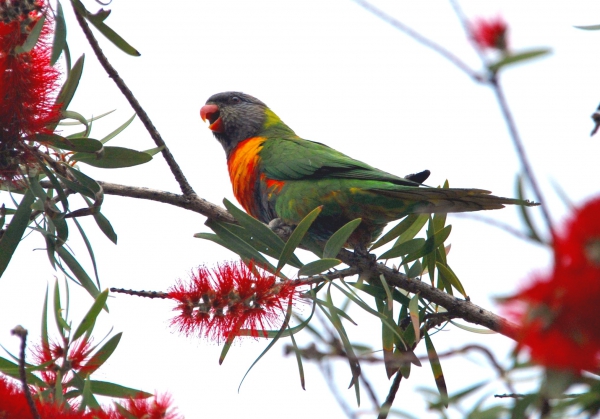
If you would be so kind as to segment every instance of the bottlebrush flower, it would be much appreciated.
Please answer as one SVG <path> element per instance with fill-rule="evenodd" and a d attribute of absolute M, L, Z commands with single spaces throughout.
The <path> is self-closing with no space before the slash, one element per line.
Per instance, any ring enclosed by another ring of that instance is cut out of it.
<path fill-rule="evenodd" d="M 22 45 L 33 28 L 42 16 L 46 7 L 44 0 L 7 0 L 0 3 L 0 180 L 17 183 L 23 170 L 21 166 L 30 167 L 35 165 L 35 160 L 24 141 L 33 139 L 34 134 L 50 133 L 47 125 L 58 120 L 60 107 L 54 104 L 54 98 L 58 85 L 59 71 L 50 65 L 51 48 L 49 39 L 51 31 L 51 19 L 47 18 L 38 41 L 34 48 L 28 52 L 20 52 L 18 47 Z"/>
<path fill-rule="evenodd" d="M 600 299 L 600 196 L 577 209 L 566 224 L 563 233 L 555 235 L 555 260 L 553 270 L 549 275 L 538 275 L 529 286 L 508 301 L 514 318 L 522 325 L 517 334 L 518 345 L 528 347 L 535 362 L 550 368 L 580 372 L 584 370 L 596 370 L 600 365 L 600 316 L 598 316 L 598 306 Z"/>
<path fill-rule="evenodd" d="M 252 272 L 243 262 L 222 264 L 212 271 L 201 265 L 192 275 L 189 283 L 179 282 L 169 290 L 168 297 L 180 302 L 174 310 L 181 312 L 170 323 L 186 335 L 196 334 L 219 342 L 227 339 L 241 329 L 248 329 L 253 337 L 258 337 L 265 329 L 273 328 L 284 315 L 287 305 L 297 298 L 296 288 L 299 284 L 293 281 L 277 282 L 276 277 L 254 267 Z"/>
<path fill-rule="evenodd" d="M 499 16 L 490 20 L 478 19 L 471 25 L 471 35 L 474 41 L 483 49 L 496 49 L 502 51 L 506 51 L 508 48 L 507 35 L 508 26 L 504 20 Z"/>
<path fill-rule="evenodd" d="M 130 415 L 131 415 L 135 418 L 146 419 L 181 419 L 182 417 L 171 409 L 172 401 L 171 395 L 166 394 L 161 395 L 157 395 L 151 398 L 138 398 L 130 399 L 125 403 L 125 407 Z M 118 416 L 113 419 L 119 419 L 123 416 Z"/>
<path fill-rule="evenodd" d="M 35 361 L 38 365 L 44 364 L 50 362 L 41 372 L 43 380 L 52 386 L 56 385 L 56 372 L 61 369 L 63 385 L 70 379 L 71 375 L 66 373 L 73 371 L 81 374 L 85 374 L 96 369 L 95 366 L 86 364 L 92 351 L 91 342 L 83 337 L 77 341 L 72 343 L 66 357 L 63 346 L 51 341 L 47 347 L 36 345 L 32 354 Z M 67 391 L 66 386 L 63 390 Z"/>

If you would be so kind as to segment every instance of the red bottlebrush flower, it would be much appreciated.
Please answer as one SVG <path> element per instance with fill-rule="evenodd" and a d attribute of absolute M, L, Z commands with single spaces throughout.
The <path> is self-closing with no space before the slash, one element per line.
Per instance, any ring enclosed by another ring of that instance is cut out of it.
<path fill-rule="evenodd" d="M 508 24 L 499 16 L 490 20 L 478 19 L 471 25 L 471 35 L 474 41 L 483 49 L 496 49 L 502 51 L 506 51 L 508 48 L 507 36 Z"/>
<path fill-rule="evenodd" d="M 157 395 L 151 398 L 138 398 L 130 399 L 125 403 L 125 407 L 130 415 L 139 419 L 182 419 L 182 417 L 171 409 L 172 401 L 171 395 L 166 394 L 161 395 Z M 115 417 L 115 419 L 126 418 L 120 415 Z"/>
<path fill-rule="evenodd" d="M 563 233 L 555 236 L 555 261 L 552 273 L 547 276 L 540 276 L 528 287 L 509 300 L 509 305 L 521 304 L 513 314 L 522 326 L 517 335 L 518 345 L 529 347 L 533 361 L 550 368 L 575 371 L 596 370 L 600 365 L 600 316 L 598 316 L 598 303 L 600 296 L 600 197 L 589 202 L 575 212 L 567 223 Z"/>
<path fill-rule="evenodd" d="M 15 182 L 20 178 L 21 169 L 19 165 L 30 166 L 35 164 L 35 160 L 23 142 L 28 139 L 32 140 L 35 134 L 51 133 L 47 125 L 58 120 L 60 107 L 54 104 L 54 98 L 58 85 L 59 71 L 50 65 L 51 46 L 49 41 L 51 19 L 47 18 L 38 41 L 34 48 L 28 52 L 20 52 L 18 47 L 22 45 L 33 28 L 42 16 L 45 5 L 45 0 L 13 0 L 0 3 L 0 180 Z"/>
<path fill-rule="evenodd" d="M 169 297 L 179 302 L 175 310 L 180 312 L 170 323 L 186 335 L 195 334 L 220 342 L 227 339 L 241 329 L 247 329 L 253 337 L 259 337 L 261 331 L 274 326 L 282 318 L 288 303 L 297 298 L 296 289 L 299 283 L 292 281 L 277 282 L 276 277 L 254 267 L 252 272 L 243 262 L 221 264 L 213 272 L 204 267 L 199 267 L 196 273 L 192 274 L 190 283 L 179 282 L 168 291 Z"/>

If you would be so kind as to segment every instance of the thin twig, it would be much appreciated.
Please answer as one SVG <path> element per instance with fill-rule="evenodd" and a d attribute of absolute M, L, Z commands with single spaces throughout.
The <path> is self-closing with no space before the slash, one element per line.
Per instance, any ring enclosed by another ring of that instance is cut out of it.
<path fill-rule="evenodd" d="M 182 193 L 186 196 L 194 196 L 196 195 L 192 187 L 187 180 L 181 169 L 170 152 L 160 134 L 155 127 L 149 117 L 136 98 L 104 54 L 98 43 L 85 19 L 73 4 L 74 12 L 78 22 L 84 33 L 98 60 L 110 78 L 112 78 L 117 86 L 128 101 L 142 122 L 157 146 L 162 148 L 161 152 L 176 180 L 179 184 Z"/>
<path fill-rule="evenodd" d="M 112 287 L 114 288 L 110 288 L 110 291 L 114 293 L 120 293 L 135 296 L 150 298 L 156 298 L 165 299 L 169 298 L 169 294 L 167 293 L 155 291 L 147 291 L 143 290 L 141 291 L 129 290 L 121 288 L 116 288 Z"/>
<path fill-rule="evenodd" d="M 416 41 L 438 53 L 464 72 L 476 82 L 485 82 L 486 80 L 479 74 L 473 70 L 461 60 L 445 48 L 425 37 L 403 23 L 374 6 L 370 3 L 364 0 L 353 0 L 359 5 L 376 16 L 385 21 L 397 29 L 403 32 Z"/>
<path fill-rule="evenodd" d="M 549 231 L 553 231 L 553 224 L 547 209 L 544 198 L 534 174 L 530 163 L 524 149 L 522 141 L 516 127 L 516 125 L 502 88 L 497 77 L 494 77 L 490 82 L 493 90 L 495 94 L 512 139 L 524 171 L 533 190 L 536 199 L 541 205 L 542 214 L 546 222 Z"/>
<path fill-rule="evenodd" d="M 402 374 L 398 371 L 395 376 L 387 396 L 385 401 L 381 407 L 379 414 L 377 419 L 385 419 L 387 418 L 399 388 L 402 378 Z"/>
<path fill-rule="evenodd" d="M 372 386 L 366 376 L 364 372 L 361 372 L 360 377 L 367 392 L 374 406 L 377 408 L 380 404 L 378 400 L 377 396 L 374 391 Z"/>
<path fill-rule="evenodd" d="M 25 360 L 26 340 L 28 332 L 22 326 L 18 325 L 10 333 L 17 336 L 21 339 L 21 343 L 19 357 L 19 374 L 23 389 L 24 394 L 29 408 L 33 418 L 36 419 L 41 419 L 36 407 L 29 387 L 27 383 L 27 380 L 25 368 Z"/>

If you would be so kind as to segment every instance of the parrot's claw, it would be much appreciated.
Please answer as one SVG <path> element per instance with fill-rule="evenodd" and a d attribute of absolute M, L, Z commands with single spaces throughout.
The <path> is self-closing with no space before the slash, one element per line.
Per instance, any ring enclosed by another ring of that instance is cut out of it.
<path fill-rule="evenodd" d="M 293 231 L 294 227 L 287 224 L 280 218 L 275 218 L 268 223 L 268 227 L 278 235 L 281 236 L 289 237 Z"/>

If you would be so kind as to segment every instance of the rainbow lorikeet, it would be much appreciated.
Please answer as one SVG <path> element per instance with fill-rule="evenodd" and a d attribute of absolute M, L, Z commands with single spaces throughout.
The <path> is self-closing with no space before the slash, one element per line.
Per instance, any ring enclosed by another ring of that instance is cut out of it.
<path fill-rule="evenodd" d="M 346 223 L 359 217 L 363 221 L 350 237 L 346 245 L 364 251 L 369 243 L 378 237 L 387 223 L 412 213 L 441 213 L 501 209 L 506 204 L 535 205 L 530 202 L 494 196 L 488 191 L 478 189 L 436 188 L 423 186 L 422 182 L 429 176 L 429 170 L 400 178 L 347 156 L 323 144 L 302 139 L 260 100 L 241 92 L 225 92 L 212 95 L 200 111 L 201 119 L 209 121 L 211 130 L 226 152 L 229 173 L 235 197 L 248 213 L 266 224 L 277 218 L 290 225 L 296 225 L 312 210 L 323 204 L 322 211 L 308 232 L 315 240 L 325 240 Z"/>

